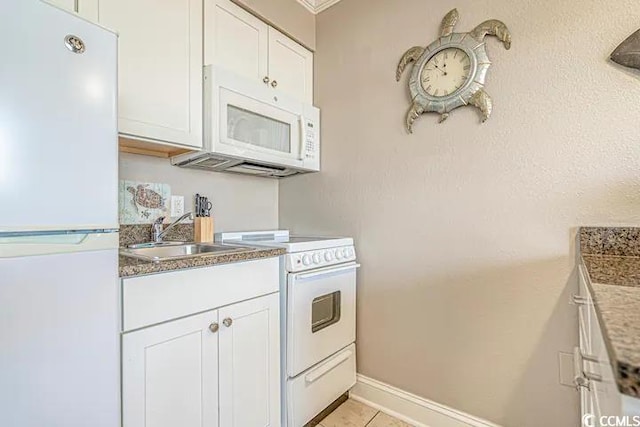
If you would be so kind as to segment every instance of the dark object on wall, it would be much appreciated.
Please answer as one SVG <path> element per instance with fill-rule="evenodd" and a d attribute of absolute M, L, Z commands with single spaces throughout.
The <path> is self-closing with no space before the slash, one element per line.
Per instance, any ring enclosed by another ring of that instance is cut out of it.
<path fill-rule="evenodd" d="M 640 29 L 630 36 L 615 49 L 611 55 L 611 60 L 626 67 L 634 68 L 640 70 Z"/>

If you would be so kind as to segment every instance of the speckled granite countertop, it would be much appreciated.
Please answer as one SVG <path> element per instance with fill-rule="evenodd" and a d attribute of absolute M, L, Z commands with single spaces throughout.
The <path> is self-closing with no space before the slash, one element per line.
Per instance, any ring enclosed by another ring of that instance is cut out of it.
<path fill-rule="evenodd" d="M 196 257 L 159 262 L 153 262 L 120 255 L 119 260 L 119 273 L 122 278 L 194 268 L 205 267 L 221 264 L 246 261 L 283 255 L 287 251 L 283 249 L 265 248 L 249 248 L 245 251 L 232 253 L 200 255 Z M 151 224 L 142 224 L 138 225 L 120 225 L 120 246 L 125 247 L 129 245 L 150 241 Z M 182 241 L 193 241 L 193 224 L 179 224 L 167 234 L 167 240 Z"/>
<path fill-rule="evenodd" d="M 247 261 L 264 258 L 279 256 L 285 253 L 284 249 L 262 249 L 249 249 L 246 251 L 233 253 L 205 255 L 190 258 L 166 261 L 156 263 L 121 255 L 119 259 L 119 267 L 120 277 L 124 278 L 128 277 L 193 268 L 210 266 L 227 263 Z"/>
<path fill-rule="evenodd" d="M 620 391 L 625 394 L 635 397 L 640 397 L 640 228 L 622 227 L 582 227 L 580 231 L 580 240 L 581 260 L 587 274 L 587 280 L 593 299 Z"/>

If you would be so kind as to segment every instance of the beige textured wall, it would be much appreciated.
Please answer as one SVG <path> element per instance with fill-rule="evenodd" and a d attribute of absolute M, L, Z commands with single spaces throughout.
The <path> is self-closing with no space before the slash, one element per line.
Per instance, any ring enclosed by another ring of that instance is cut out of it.
<path fill-rule="evenodd" d="M 311 50 L 315 50 L 316 44 L 316 16 L 295 0 L 232 0 L 248 9 L 277 28 L 286 33 Z"/>
<path fill-rule="evenodd" d="M 206 195 L 213 204 L 213 212 L 216 232 L 255 229 L 259 230 L 278 228 L 278 181 L 247 176 L 185 169 L 172 166 L 170 160 L 138 155 L 121 153 L 119 159 L 119 169 L 120 179 L 171 184 L 172 194 L 185 196 L 185 210 L 193 210 L 193 198 L 196 193 Z"/>
<path fill-rule="evenodd" d="M 578 398 L 574 390 L 558 385 L 557 352 L 570 352 L 577 341 L 577 318 L 568 296 L 577 289 L 574 268 L 574 228 L 582 224 L 640 224 L 640 79 L 607 63 L 608 54 L 640 25 L 640 3 L 634 0 L 568 0 L 564 1 L 462 0 L 447 2 L 431 0 L 344 0 L 317 16 L 316 101 L 322 109 L 322 173 L 283 180 L 280 185 L 280 225 L 301 232 L 354 235 L 361 264 L 358 286 L 358 364 L 361 373 L 425 397 L 511 427 L 565 427 L 578 425 Z M 394 82 L 396 62 L 408 47 L 427 44 L 436 38 L 441 18 L 455 5 L 462 16 L 457 30 L 468 31 L 487 18 L 503 19 L 513 31 L 513 48 L 506 52 L 495 39 L 488 40 L 488 52 L 494 64 L 490 71 L 487 90 L 496 103 L 492 119 L 481 125 L 476 111 L 470 108 L 455 110 L 447 122 L 439 126 L 436 115 L 425 115 L 416 123 L 414 136 L 406 135 L 402 124 L 409 102 L 406 84 Z"/>

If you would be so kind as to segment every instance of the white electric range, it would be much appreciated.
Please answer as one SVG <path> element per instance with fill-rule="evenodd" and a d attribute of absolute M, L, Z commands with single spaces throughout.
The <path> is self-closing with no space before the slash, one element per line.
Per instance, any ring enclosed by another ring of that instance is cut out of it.
<path fill-rule="evenodd" d="M 312 419 L 341 395 L 350 389 L 356 383 L 355 316 L 356 290 L 356 254 L 352 238 L 291 236 L 287 230 L 226 233 L 216 234 L 216 242 L 283 248 L 287 251 L 281 262 L 281 309 L 283 425 L 289 427 L 301 427 Z"/>

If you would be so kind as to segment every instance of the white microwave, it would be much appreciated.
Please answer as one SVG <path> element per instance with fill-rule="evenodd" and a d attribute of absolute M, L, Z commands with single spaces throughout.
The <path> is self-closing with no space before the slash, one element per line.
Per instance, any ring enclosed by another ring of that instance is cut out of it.
<path fill-rule="evenodd" d="M 242 77 L 217 67 L 207 66 L 205 70 L 205 104 L 204 149 L 200 152 L 182 154 L 172 158 L 172 164 L 182 167 L 231 172 L 278 178 L 320 170 L 320 114 L 319 109 L 279 93 L 265 85 L 257 84 Z"/>

